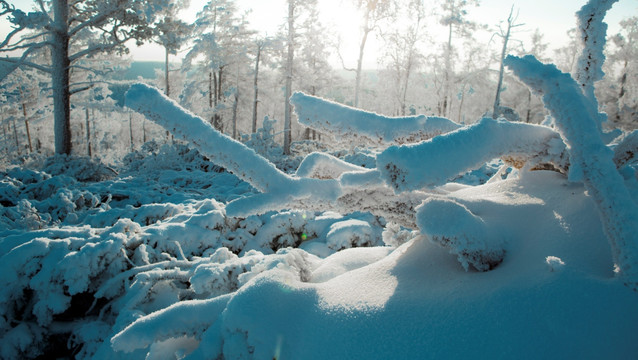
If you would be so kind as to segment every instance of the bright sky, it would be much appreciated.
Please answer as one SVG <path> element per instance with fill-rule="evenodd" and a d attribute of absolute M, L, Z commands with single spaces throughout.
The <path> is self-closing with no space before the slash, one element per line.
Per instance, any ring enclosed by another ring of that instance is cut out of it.
<path fill-rule="evenodd" d="M 506 19 L 512 5 L 519 10 L 518 22 L 526 25 L 518 29 L 517 38 L 524 41 L 528 40 L 535 29 L 539 28 L 544 35 L 545 41 L 550 43 L 550 50 L 564 45 L 568 39 L 565 32 L 576 25 L 574 14 L 586 1 L 582 0 L 516 0 L 512 1 L 494 0 L 481 0 L 481 6 L 469 8 L 469 16 L 476 21 L 486 24 L 493 28 Z M 351 0 L 319 0 L 320 9 L 323 22 L 341 35 L 342 41 L 342 54 L 348 67 L 355 67 L 358 52 L 359 34 L 359 14 L 353 6 Z M 287 10 L 286 0 L 237 0 L 238 5 L 244 9 L 253 9 L 248 18 L 252 27 L 264 33 L 275 34 L 285 21 Z M 605 18 L 609 26 L 608 35 L 617 32 L 619 21 L 630 16 L 638 15 L 638 0 L 619 0 Z M 148 45 L 141 48 L 132 47 L 131 52 L 135 59 L 149 61 L 162 61 L 165 55 L 159 46 Z M 365 66 L 369 68 L 376 67 L 376 54 L 379 48 L 379 43 L 373 36 L 366 45 Z M 191 0 L 191 14 L 186 16 L 194 18 L 195 14 L 208 0 Z M 18 0 L 12 2 L 18 8 L 29 9 L 34 1 L 26 0 Z M 445 34 L 439 25 L 435 23 L 437 30 L 432 31 L 433 36 L 445 42 Z M 6 34 L 9 30 L 5 23 L 0 25 L 0 35 Z M 337 66 L 336 56 L 332 61 Z"/>

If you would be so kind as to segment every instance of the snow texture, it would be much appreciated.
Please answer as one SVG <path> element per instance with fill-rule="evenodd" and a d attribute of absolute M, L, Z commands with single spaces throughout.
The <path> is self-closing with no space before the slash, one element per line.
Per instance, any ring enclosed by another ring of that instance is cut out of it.
<path fill-rule="evenodd" d="M 426 235 L 434 242 L 448 249 L 453 254 L 457 255 L 459 261 L 465 270 L 469 270 L 469 265 L 480 271 L 486 271 L 492 269 L 502 262 L 505 255 L 505 251 L 503 241 L 498 233 L 490 233 L 489 226 L 479 217 L 474 214 L 466 207 L 451 199 L 432 197 L 424 201 L 416 210 L 417 224 L 422 234 Z"/>
<path fill-rule="evenodd" d="M 369 146 L 385 147 L 392 144 L 401 144 L 418 142 L 460 128 L 459 124 L 447 119 L 438 117 L 427 117 L 423 115 L 404 117 L 388 117 L 350 107 L 299 92 L 295 92 L 290 99 L 300 123 L 322 133 L 329 134 L 337 140 L 342 141 L 350 145 L 355 144 Z"/>
<path fill-rule="evenodd" d="M 565 147 L 558 133 L 545 126 L 510 122 L 503 120 L 494 120 L 490 118 L 484 118 L 477 123 L 417 144 L 390 147 L 377 156 L 377 166 L 385 182 L 397 192 L 416 190 L 445 184 L 450 179 L 462 173 L 474 169 L 495 158 L 505 157 L 516 167 L 521 169 L 526 162 L 531 162 L 535 165 L 548 163 L 559 169 L 565 169 L 565 159 L 563 155 Z"/>
<path fill-rule="evenodd" d="M 598 130 L 596 118 L 592 116 L 597 104 L 592 102 L 581 92 L 580 87 L 568 74 L 563 73 L 554 66 L 543 64 L 530 54 L 521 58 L 513 56 L 506 57 L 506 65 L 525 83 L 533 90 L 542 94 L 543 103 L 555 119 L 556 125 L 569 149 L 571 167 L 577 167 L 582 174 L 584 183 L 594 199 L 611 246 L 614 260 L 620 270 L 620 275 L 631 288 L 638 291 L 638 215 L 638 206 L 631 196 L 613 161 L 614 152 L 603 143 Z"/>

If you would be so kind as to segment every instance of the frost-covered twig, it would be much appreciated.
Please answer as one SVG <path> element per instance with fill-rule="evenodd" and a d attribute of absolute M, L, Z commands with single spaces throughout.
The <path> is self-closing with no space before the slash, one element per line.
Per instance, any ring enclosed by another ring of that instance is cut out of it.
<path fill-rule="evenodd" d="M 377 156 L 377 167 L 382 174 L 382 178 L 398 192 L 414 190 L 441 185 L 456 175 L 475 168 L 490 160 L 507 155 L 512 162 L 519 167 L 529 161 L 533 161 L 537 164 L 548 163 L 559 169 L 565 169 L 566 163 L 563 153 L 565 148 L 558 133 L 545 126 L 535 125 L 483 118 L 478 123 L 418 144 L 390 147 Z"/>
<path fill-rule="evenodd" d="M 580 85 L 568 74 L 563 73 L 553 65 L 542 64 L 534 56 L 528 55 L 522 58 L 508 55 L 506 65 L 529 87 L 543 95 L 543 102 L 554 118 L 556 125 L 569 148 L 571 166 L 580 168 L 585 185 L 597 205 L 604 228 L 612 249 L 614 260 L 619 269 L 619 274 L 627 285 L 638 292 L 638 206 L 633 200 L 613 161 L 613 152 L 605 145 L 600 137 L 596 120 L 592 115 L 591 108 L 597 105 L 590 102 L 580 90 Z"/>
<path fill-rule="evenodd" d="M 402 117 L 388 117 L 343 105 L 317 97 L 304 94 L 300 92 L 295 92 L 290 99 L 300 123 L 313 129 L 349 143 L 383 147 L 394 144 L 412 143 L 428 139 L 438 135 L 458 129 L 462 126 L 448 119 L 437 117 L 427 117 L 423 115 Z"/>

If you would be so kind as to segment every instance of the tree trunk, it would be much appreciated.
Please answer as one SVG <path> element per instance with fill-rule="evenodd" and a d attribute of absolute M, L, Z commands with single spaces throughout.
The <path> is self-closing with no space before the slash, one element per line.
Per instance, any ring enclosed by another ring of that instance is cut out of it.
<path fill-rule="evenodd" d="M 237 88 L 234 93 L 234 99 L 232 111 L 232 125 L 233 123 L 232 137 L 233 139 L 237 139 L 237 112 L 239 96 L 239 89 Z"/>
<path fill-rule="evenodd" d="M 451 71 L 452 41 L 453 26 L 450 22 L 449 27 L 448 41 L 447 45 L 445 61 L 445 69 L 444 90 L 442 106 L 440 112 L 439 116 L 447 117 L 448 101 L 450 90 L 451 75 L 452 69 Z"/>
<path fill-rule="evenodd" d="M 28 143 L 28 148 L 30 153 L 32 153 L 33 152 L 31 139 L 29 126 L 27 113 L 25 100 L 24 98 L 24 94 L 22 90 L 22 87 L 19 86 L 18 88 L 20 92 L 20 95 L 23 101 L 21 104 L 22 107 L 24 120 L 26 131 Z"/>
<path fill-rule="evenodd" d="M 11 151 L 10 153 L 9 147 L 7 131 L 5 123 L 3 121 L 2 127 L 3 131 L 4 139 L 5 150 L 7 155 L 7 158 L 10 158 Z"/>
<path fill-rule="evenodd" d="M 493 119 L 497 119 L 499 115 L 500 103 L 500 97 L 503 80 L 504 72 L 504 61 L 506 54 L 507 49 L 507 45 L 510 35 L 513 20 L 512 17 L 513 7 L 508 20 L 508 25 L 506 33 L 504 37 L 502 51 L 500 61 L 499 74 L 496 93 L 495 99 L 492 116 Z"/>
<path fill-rule="evenodd" d="M 257 52 L 255 64 L 254 85 L 254 98 L 253 102 L 252 125 L 252 133 L 256 133 L 257 127 L 257 119 L 258 97 L 258 83 L 259 65 L 261 52 L 262 48 L 259 43 L 257 47 Z"/>
<path fill-rule="evenodd" d="M 165 94 L 169 97 L 170 97 L 170 93 L 169 74 L 169 51 L 167 47 L 165 47 Z"/>
<path fill-rule="evenodd" d="M 132 125 L 132 112 L 129 112 L 129 126 L 130 144 L 130 151 L 132 152 L 134 148 L 134 143 Z M 171 134 L 171 139 L 173 138 Z"/>
<path fill-rule="evenodd" d="M 17 155 L 21 155 L 20 147 L 16 124 L 15 117 L 12 116 L 11 118 L 13 126 L 13 130 L 14 134 L 15 142 L 16 147 Z"/>
<path fill-rule="evenodd" d="M 357 63 L 356 75 L 355 84 L 355 90 L 354 107 L 359 107 L 359 99 L 362 76 L 362 62 L 364 54 L 365 44 L 366 46 L 367 38 L 369 33 L 372 29 L 369 28 L 369 22 L 370 10 L 366 14 L 364 21 L 364 28 L 363 26 L 364 31 L 359 50 L 359 55 Z"/>
<path fill-rule="evenodd" d="M 462 89 L 460 101 L 459 106 L 459 111 L 457 119 L 457 123 L 461 123 L 462 114 L 462 110 L 464 102 L 465 96 L 465 83 Z"/>
<path fill-rule="evenodd" d="M 295 0 L 288 0 L 288 48 L 286 68 L 285 102 L 284 127 L 284 154 L 290 155 L 291 137 L 291 106 L 289 102 L 292 90 L 292 86 L 294 50 L 294 16 Z"/>
<path fill-rule="evenodd" d="M 86 129 L 86 133 L 87 153 L 88 157 L 92 157 L 91 145 L 90 134 L 90 122 L 89 111 L 88 107 L 85 107 L 85 113 Z"/>
<path fill-rule="evenodd" d="M 55 28 L 51 33 L 52 83 L 53 96 L 55 151 L 56 154 L 71 154 L 70 108 L 70 76 L 69 71 L 70 63 L 68 49 L 69 51 L 68 18 L 68 6 L 66 0 L 53 0 L 53 11 Z"/>
<path fill-rule="evenodd" d="M 526 118 L 526 123 L 530 123 L 531 117 L 531 106 L 532 94 L 531 89 L 528 88 L 528 102 Z"/>

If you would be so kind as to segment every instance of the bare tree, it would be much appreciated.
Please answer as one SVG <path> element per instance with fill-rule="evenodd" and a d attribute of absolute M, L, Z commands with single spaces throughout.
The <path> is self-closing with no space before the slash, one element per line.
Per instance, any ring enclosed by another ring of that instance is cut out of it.
<path fill-rule="evenodd" d="M 500 95 L 501 95 L 504 72 L 504 60 L 507 54 L 507 48 L 511 33 L 512 29 L 518 27 L 525 25 L 523 24 L 517 24 L 518 12 L 514 16 L 514 6 L 512 6 L 507 20 L 507 26 L 505 30 L 499 26 L 499 32 L 495 34 L 503 39 L 503 45 L 501 53 L 499 71 L 496 93 L 492 114 L 492 118 L 496 119 L 501 114 Z"/>

